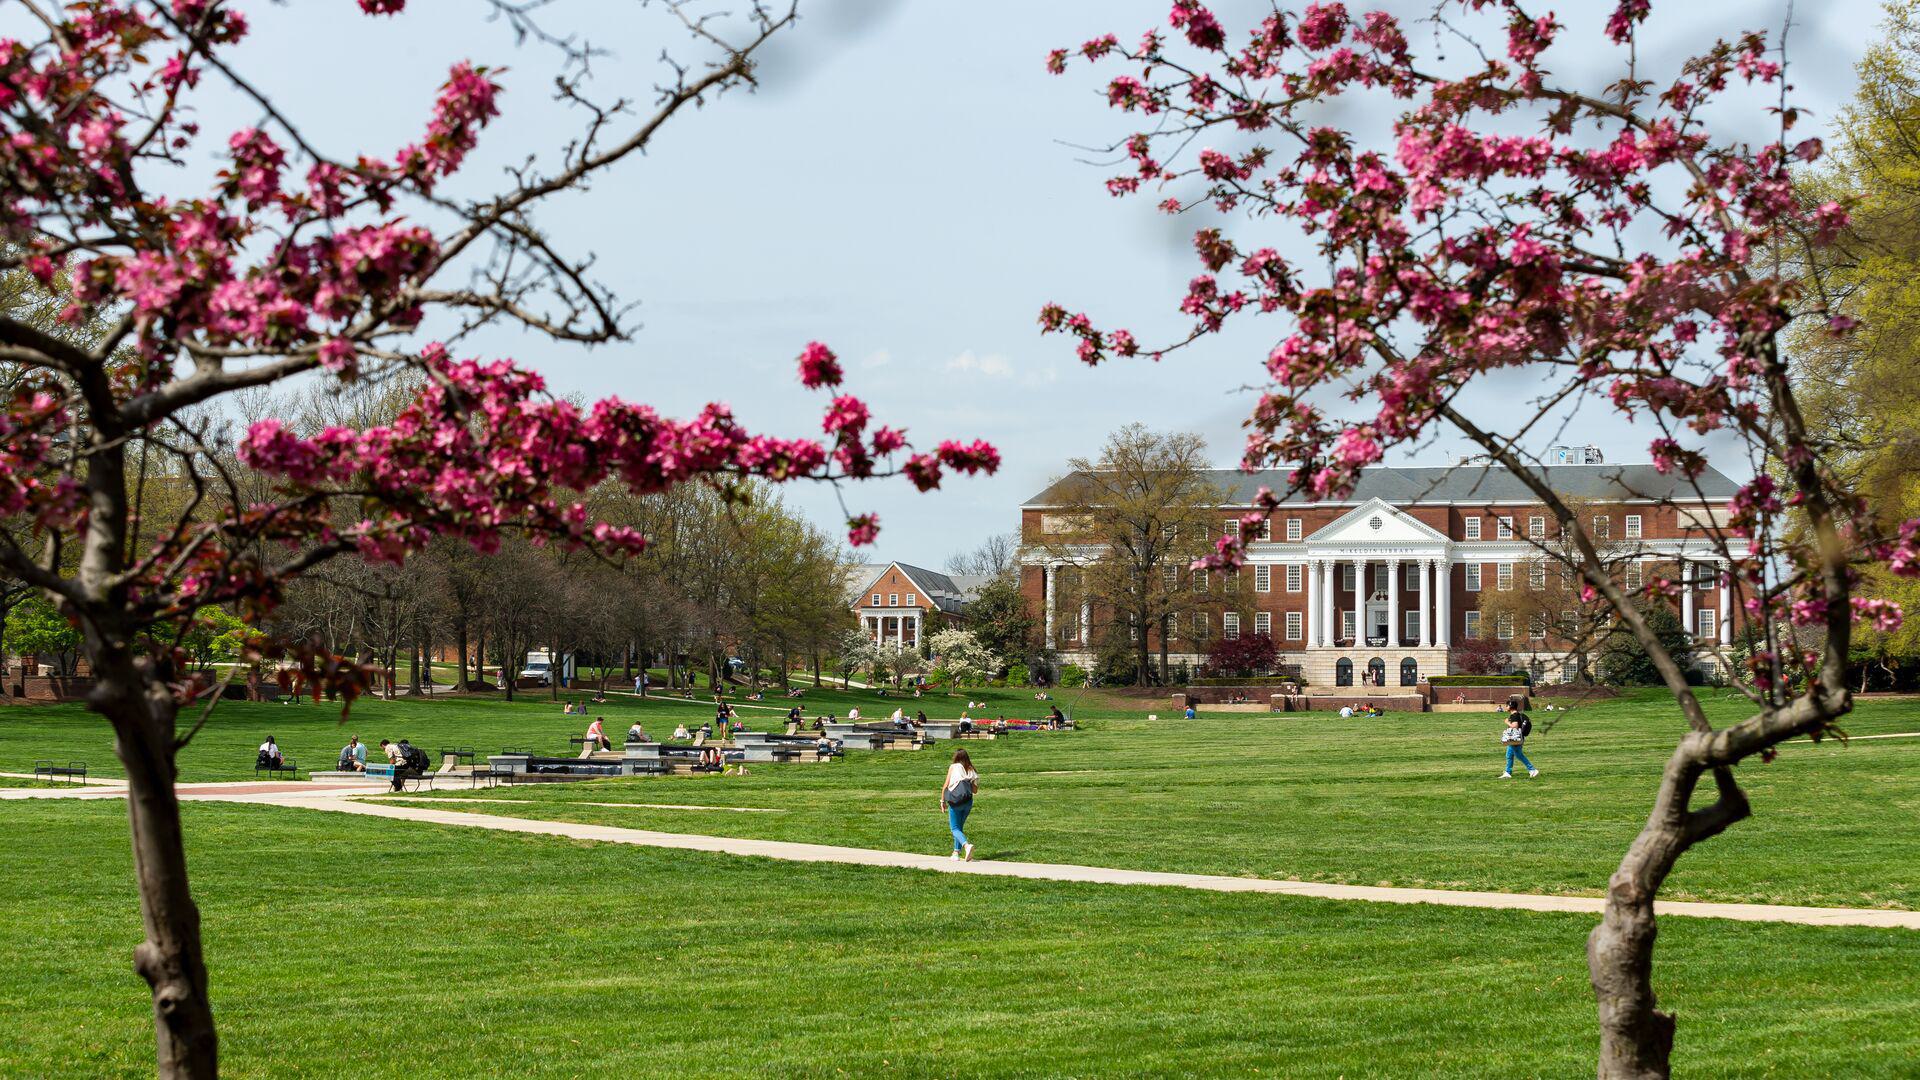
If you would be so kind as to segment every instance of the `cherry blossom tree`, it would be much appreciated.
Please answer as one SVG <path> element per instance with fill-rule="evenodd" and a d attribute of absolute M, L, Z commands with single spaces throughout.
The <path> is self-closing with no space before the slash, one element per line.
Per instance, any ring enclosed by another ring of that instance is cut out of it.
<path fill-rule="evenodd" d="M 1855 624 L 1899 625 L 1898 606 L 1854 595 L 1864 567 L 1920 575 L 1920 521 L 1883 521 L 1835 473 L 1803 419 L 1781 333 L 1795 323 L 1842 335 L 1853 328 L 1770 253 L 1829 241 L 1848 221 L 1846 207 L 1798 198 L 1793 168 L 1822 154 L 1820 139 L 1799 136 L 1783 48 L 1758 31 L 1718 40 L 1669 70 L 1647 71 L 1635 49 L 1650 0 L 1621 0 L 1600 25 L 1579 36 L 1516 0 L 1443 0 L 1415 34 L 1386 12 L 1352 13 L 1339 2 L 1280 8 L 1235 37 L 1200 0 L 1173 0 L 1168 28 L 1149 31 L 1130 46 L 1107 34 L 1046 58 L 1056 74 L 1081 63 L 1120 67 L 1103 91 L 1138 130 L 1113 147 L 1126 166 L 1106 184 L 1115 196 L 1153 195 L 1162 212 L 1203 217 L 1192 238 L 1201 267 L 1178 304 L 1191 330 L 1160 348 L 1055 304 L 1042 310 L 1042 330 L 1072 336 L 1084 362 L 1164 357 L 1254 315 L 1279 316 L 1242 464 L 1286 469 L 1293 490 L 1333 499 L 1350 491 L 1361 469 L 1445 429 L 1465 436 L 1525 483 L 1560 525 L 1587 603 L 1606 605 L 1645 648 L 1674 700 L 1680 730 L 1650 815 L 1608 883 L 1604 918 L 1587 943 L 1601 1030 L 1599 1076 L 1667 1076 L 1675 1020 L 1658 1009 L 1652 981 L 1656 892 L 1683 853 L 1752 813 L 1734 768 L 1796 737 L 1823 738 L 1851 706 L 1844 672 Z M 1717 728 L 1644 614 L 1680 587 L 1663 578 L 1630 590 L 1609 572 L 1601 547 L 1525 446 L 1581 406 L 1615 409 L 1650 429 L 1655 467 L 1674 477 L 1733 578 L 1753 648 L 1738 683 L 1753 706 L 1745 720 Z M 1755 475 L 1730 501 L 1697 498 L 1703 438 L 1746 449 Z M 1498 423 L 1475 419 L 1469 390 L 1497 378 L 1543 387 L 1534 409 L 1518 410 L 1507 393 Z M 1586 63 L 1611 44 L 1620 77 L 1601 90 L 1557 76 L 1548 61 Z M 1224 537 L 1204 565 L 1230 566 L 1285 492 L 1264 491 L 1239 536 Z M 1359 128 L 1363 102 L 1392 118 L 1375 133 Z M 1712 799 L 1694 804 L 1700 782 L 1711 781 Z"/>
<path fill-rule="evenodd" d="M 36 589 L 78 629 L 96 681 L 88 705 L 111 723 L 124 767 L 145 936 L 133 960 L 152 990 L 160 1076 L 216 1076 L 217 1043 L 174 786 L 176 757 L 220 696 L 181 647 L 222 606 L 258 625 L 294 577 L 336 556 L 395 563 L 444 537 L 487 551 L 516 533 L 617 558 L 645 546 L 644 534 L 591 519 L 585 494 L 609 484 L 645 494 L 688 483 L 847 481 L 905 473 L 923 491 L 951 472 L 993 471 L 999 457 L 989 444 L 949 442 L 919 453 L 854 395 L 838 393 L 842 369 L 826 345 L 807 343 L 797 360 L 802 385 L 831 393 L 818 438 L 749 433 L 718 403 L 683 421 L 613 398 L 580 408 L 548 394 L 539 375 L 508 360 L 462 356 L 460 342 L 493 322 L 552 342 L 591 346 L 626 338 L 623 302 L 592 274 L 590 254 L 567 252 L 539 226 L 539 207 L 644 152 L 662 127 L 686 111 L 753 84 L 755 53 L 794 22 L 794 11 L 757 5 L 724 18 L 679 1 L 663 4 L 699 57 L 669 61 L 652 106 L 593 98 L 587 50 L 532 24 L 532 7 L 502 7 L 517 31 L 563 47 L 570 57 L 557 97 L 578 111 L 579 126 L 473 194 L 455 178 L 501 107 L 510 83 L 500 70 L 464 62 L 451 68 L 412 144 L 345 157 L 325 153 L 236 66 L 248 20 L 226 0 L 21 0 L 31 35 L 0 41 L 0 270 L 29 272 L 75 334 L 53 332 L 13 308 L 0 314 L 0 357 L 9 391 L 0 412 L 0 517 L 22 525 L 0 534 L 0 569 Z M 402 373 L 423 387 L 385 423 L 299 432 L 271 418 L 252 423 L 235 445 L 221 443 L 219 406 L 232 395 L 289 381 L 378 379 Z M 372 673 L 315 647 L 255 635 L 248 655 L 285 664 L 304 691 L 363 692 Z M 260 122 L 235 132 L 202 131 L 202 105 L 235 100 Z M 152 521 L 137 491 L 148 472 L 169 482 L 184 509 Z M 213 155 L 223 166 L 207 190 L 176 190 L 183 165 Z M 865 513 L 848 522 L 853 544 L 871 543 L 879 522 Z M 359 0 L 369 17 L 398 13 L 404 0 Z"/>

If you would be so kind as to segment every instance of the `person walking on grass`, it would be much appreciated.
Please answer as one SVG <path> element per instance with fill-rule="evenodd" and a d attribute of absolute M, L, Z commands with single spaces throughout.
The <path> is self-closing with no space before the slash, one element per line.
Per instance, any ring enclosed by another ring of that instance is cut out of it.
<path fill-rule="evenodd" d="M 973 799 L 978 787 L 978 777 L 966 750 L 956 750 L 944 782 L 941 797 L 941 806 L 947 813 L 954 846 L 951 858 L 957 860 L 972 861 L 974 848 L 964 833 L 964 826 L 973 804 Z"/>
<path fill-rule="evenodd" d="M 1527 769 L 1529 778 L 1536 777 L 1540 774 L 1523 752 L 1524 739 L 1532 732 L 1530 718 L 1515 704 L 1510 707 L 1507 719 L 1507 726 L 1502 734 L 1501 740 L 1506 752 L 1505 768 L 1499 779 L 1511 779 L 1513 766 L 1516 760 Z"/>

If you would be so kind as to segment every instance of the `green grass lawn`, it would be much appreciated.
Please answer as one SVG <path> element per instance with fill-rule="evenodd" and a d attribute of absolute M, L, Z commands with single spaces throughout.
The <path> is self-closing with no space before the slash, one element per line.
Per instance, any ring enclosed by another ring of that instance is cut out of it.
<path fill-rule="evenodd" d="M 189 851 L 203 914 L 226 1075 L 235 1077 L 594 1076 L 1563 1076 L 1592 1075 L 1595 1020 L 1581 952 L 1591 918 L 1037 882 L 750 859 L 589 844 L 264 807 L 188 804 Z M 1912 933 L 1671 919 L 1662 926 L 1657 976 L 1664 1003 L 1680 1015 L 1676 1076 L 1908 1076 L 1920 1054 L 1920 938 Z M 127 959 L 139 934 L 122 807 L 116 803 L 0 804 L 9 857 L 0 885 L 1 1076 L 151 1076 L 148 994 Z"/>
<path fill-rule="evenodd" d="M 1092 699 L 1085 730 L 966 743 L 982 774 L 982 792 L 969 830 L 984 857 L 1368 884 L 1596 894 L 1642 822 L 1678 723 L 1659 693 L 1647 693 L 1578 709 L 1551 723 L 1544 710 L 1528 751 L 1544 773 L 1538 780 L 1499 781 L 1498 721 L 1478 714 L 1393 714 L 1372 722 L 1311 715 L 1225 714 L 1215 719 L 1147 721 L 1105 699 Z M 1775 763 L 1742 766 L 1756 816 L 1687 855 L 1663 892 L 1667 898 L 1920 908 L 1920 738 L 1790 745 Z M 756 767 L 749 777 L 660 778 L 487 791 L 471 810 L 675 831 L 936 852 L 950 843 L 935 801 L 948 750 L 855 754 L 833 764 Z M 528 744 L 565 754 L 565 736 L 584 726 L 545 700 L 509 704 L 483 699 L 360 703 L 347 727 L 369 741 L 406 734 L 425 746 Z M 344 736 L 335 707 L 227 704 L 181 759 L 186 781 L 251 776 L 252 749 L 268 730 L 302 763 L 327 765 Z M 90 757 L 97 775 L 115 775 L 102 722 L 73 708 L 35 708 L 0 713 L 0 769 L 30 769 L 33 757 Z M 1920 701 L 1868 701 L 1847 724 L 1854 733 L 1920 732 Z M 615 698 L 603 708 L 616 734 L 637 715 L 658 735 L 677 717 L 707 716 L 704 707 Z M 582 806 L 584 802 L 658 802 L 766 807 L 783 813 L 728 814 Z M 899 699 L 824 691 L 808 699 L 811 709 L 891 708 Z M 1000 690 L 992 707 L 1036 711 L 1029 692 Z M 1737 703 L 1721 697 L 1710 704 L 1718 722 L 1738 716 Z"/>
<path fill-rule="evenodd" d="M 1671 706 L 1646 695 L 1580 709 L 1529 741 L 1541 778 L 1499 781 L 1498 720 L 1474 714 L 1392 715 L 1377 721 L 1251 716 L 1209 722 L 1106 720 L 1075 733 L 1025 734 L 966 744 L 983 778 L 969 832 L 983 857 L 1352 883 L 1597 895 L 1647 813 L 1672 737 Z M 1775 762 L 1741 767 L 1756 816 L 1686 855 L 1662 893 L 1672 899 L 1916 908 L 1920 900 L 1920 738 L 1790 745 Z M 441 801 L 514 800 L 471 804 L 477 812 L 725 835 L 941 853 L 950 844 L 936 798 L 950 751 L 939 746 L 918 752 L 856 752 L 833 764 L 755 768 L 749 777 L 658 778 L 448 793 Z M 1855 730 L 1920 731 L 1920 702 L 1869 702 L 1849 726 Z M 584 806 L 588 802 L 664 802 L 772 808 L 783 813 L 726 814 Z"/>

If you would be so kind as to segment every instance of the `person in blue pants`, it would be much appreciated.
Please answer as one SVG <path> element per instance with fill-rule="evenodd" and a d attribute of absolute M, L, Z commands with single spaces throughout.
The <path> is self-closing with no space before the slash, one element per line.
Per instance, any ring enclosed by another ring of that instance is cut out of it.
<path fill-rule="evenodd" d="M 973 806 L 973 799 L 978 787 L 978 776 L 966 751 L 957 749 L 943 784 L 940 804 L 947 814 L 954 846 L 951 858 L 955 860 L 972 861 L 974 848 L 965 835 L 964 826 Z"/>
<path fill-rule="evenodd" d="M 1516 760 L 1526 768 L 1529 777 L 1538 777 L 1539 771 L 1523 753 L 1524 741 L 1531 728 L 1530 719 L 1516 706 L 1509 711 L 1507 727 L 1502 734 L 1501 741 L 1506 751 L 1506 765 L 1499 779 L 1511 779 L 1513 766 Z"/>

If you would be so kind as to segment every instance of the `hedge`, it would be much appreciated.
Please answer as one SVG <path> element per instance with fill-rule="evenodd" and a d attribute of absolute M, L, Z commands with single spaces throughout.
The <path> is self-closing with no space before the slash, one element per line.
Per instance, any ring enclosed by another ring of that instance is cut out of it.
<path fill-rule="evenodd" d="M 1190 679 L 1187 685 L 1194 686 L 1279 686 L 1289 684 L 1301 684 L 1303 680 L 1296 678 L 1279 676 L 1237 678 L 1225 677 L 1215 677 Z"/>
<path fill-rule="evenodd" d="M 1522 675 L 1441 675 L 1429 677 L 1428 681 L 1430 685 L 1437 687 L 1503 686 L 1527 686 L 1527 677 Z"/>

